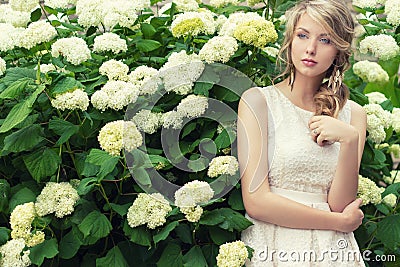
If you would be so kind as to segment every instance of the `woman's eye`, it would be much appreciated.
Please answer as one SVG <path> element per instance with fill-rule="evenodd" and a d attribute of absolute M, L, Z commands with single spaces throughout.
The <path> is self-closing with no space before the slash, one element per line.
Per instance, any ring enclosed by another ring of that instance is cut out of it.
<path fill-rule="evenodd" d="M 300 33 L 296 35 L 301 39 L 303 39 L 307 37 L 307 35 L 302 33 Z"/>
<path fill-rule="evenodd" d="M 331 40 L 327 38 L 321 38 L 320 41 L 325 44 L 330 44 L 331 42 Z"/>

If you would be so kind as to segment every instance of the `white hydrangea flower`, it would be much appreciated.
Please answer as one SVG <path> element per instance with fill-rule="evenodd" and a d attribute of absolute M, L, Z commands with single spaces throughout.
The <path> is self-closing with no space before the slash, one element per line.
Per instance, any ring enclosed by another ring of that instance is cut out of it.
<path fill-rule="evenodd" d="M 243 266 L 245 262 L 248 257 L 248 252 L 245 244 L 241 241 L 236 241 L 234 242 L 226 243 L 220 246 L 219 251 L 219 252 L 216 258 L 217 260 L 217 266 L 220 267 L 239 267 Z"/>
<path fill-rule="evenodd" d="M 379 104 L 387 100 L 388 100 L 384 94 L 379 92 L 370 92 L 372 93 L 368 93 L 364 95 L 368 97 L 369 104 Z"/>
<path fill-rule="evenodd" d="M 262 50 L 270 56 L 276 58 L 277 58 L 279 53 L 279 49 L 278 49 L 274 47 L 264 47 Z"/>
<path fill-rule="evenodd" d="M 122 39 L 119 35 L 114 33 L 106 32 L 99 36 L 96 36 L 94 40 L 93 51 L 94 52 L 103 52 L 110 51 L 116 54 L 127 51 L 127 45 L 126 40 Z"/>
<path fill-rule="evenodd" d="M 359 47 L 360 52 L 364 54 L 370 52 L 376 57 L 382 60 L 388 60 L 397 56 L 400 52 L 400 48 L 397 44 L 395 39 L 392 36 L 384 34 L 378 34 L 380 35 L 368 36 L 360 42 Z"/>
<path fill-rule="evenodd" d="M 239 1 L 237 0 L 210 0 L 210 5 L 216 7 L 220 8 L 221 7 L 228 5 L 228 4 L 237 5 L 239 4 Z"/>
<path fill-rule="evenodd" d="M 29 12 L 33 11 L 34 8 L 39 7 L 39 1 L 37 0 L 9 0 L 9 5 L 10 3 L 11 8 L 18 11 Z"/>
<path fill-rule="evenodd" d="M 134 103 L 137 99 L 139 93 L 139 89 L 131 83 L 122 81 L 108 81 L 101 89 L 101 90 L 94 93 L 91 98 L 92 105 L 97 109 L 104 111 L 108 108 L 115 110 L 120 110 L 122 109 L 131 103 Z"/>
<path fill-rule="evenodd" d="M 176 4 L 176 8 L 179 12 L 196 11 L 199 9 L 199 5 L 197 1 L 195 0 L 175 0 L 172 2 Z"/>
<path fill-rule="evenodd" d="M 54 108 L 58 109 L 63 111 L 67 109 L 70 110 L 74 110 L 78 109 L 84 111 L 86 111 L 88 106 L 89 106 L 89 98 L 86 92 L 85 93 L 83 89 L 78 88 L 70 92 L 66 92 L 61 94 L 56 95 L 54 99 L 51 99 L 51 103 Z"/>
<path fill-rule="evenodd" d="M 56 71 L 56 69 L 55 65 L 51 64 L 40 64 L 40 72 L 44 74 L 45 74 L 51 71 Z M 37 70 L 37 67 L 35 67 L 35 70 Z"/>
<path fill-rule="evenodd" d="M 186 13 L 181 13 L 176 16 L 173 21 L 171 25 L 171 31 L 174 37 L 178 38 L 184 36 L 196 36 L 200 34 L 204 34 L 208 35 L 214 33 L 216 29 L 216 24 L 214 20 L 212 12 L 184 12 Z"/>
<path fill-rule="evenodd" d="M 12 24 L 15 27 L 26 27 L 27 25 L 30 21 L 30 12 L 19 11 L 13 10 L 9 4 L 1 4 L 0 7 L 0 22 Z"/>
<path fill-rule="evenodd" d="M 389 77 L 387 73 L 379 64 L 375 62 L 371 62 L 367 60 L 357 62 L 353 65 L 353 69 L 354 73 L 366 82 L 375 82 L 380 83 L 389 81 Z"/>
<path fill-rule="evenodd" d="M 225 15 L 219 15 L 215 21 L 216 27 L 216 31 L 219 33 L 221 29 L 224 24 L 228 19 Z"/>
<path fill-rule="evenodd" d="M 374 142 L 380 144 L 386 137 L 385 128 L 389 128 L 391 124 L 391 113 L 385 110 L 378 104 L 368 104 L 363 107 L 367 114 L 367 130 L 369 134 L 368 138 L 369 138 Z"/>
<path fill-rule="evenodd" d="M 149 110 L 143 109 L 138 112 L 135 115 L 132 119 L 132 120 L 136 125 L 139 130 L 149 134 L 152 134 L 157 131 L 157 130 L 160 126 L 161 122 L 161 118 L 162 114 L 160 113 L 154 113 Z"/>
<path fill-rule="evenodd" d="M 11 232 L 11 238 L 16 239 L 22 238 L 25 242 L 28 247 L 32 247 L 45 241 L 45 234 L 41 231 L 37 231 L 33 233 L 31 231 L 31 225 L 36 216 L 35 206 L 33 202 L 22 204 L 15 207 L 11 214 L 10 219 L 10 223 L 12 231 Z"/>
<path fill-rule="evenodd" d="M 99 69 L 99 73 L 102 75 L 106 75 L 107 76 L 109 80 L 117 80 L 126 81 L 128 80 L 128 76 L 129 66 L 120 61 L 114 60 L 116 59 L 112 59 L 110 60 L 105 62 L 101 65 Z"/>
<path fill-rule="evenodd" d="M 385 183 L 389 184 L 400 183 L 400 172 L 397 170 L 393 170 L 389 173 L 391 174 L 390 178 L 389 176 L 384 176 L 383 179 Z"/>
<path fill-rule="evenodd" d="M 395 158 L 400 158 L 400 144 L 393 144 L 389 147 L 388 152 L 388 153 L 392 153 Z"/>
<path fill-rule="evenodd" d="M 125 0 L 115 0 L 113 1 L 107 1 L 103 2 L 103 6 L 101 8 L 103 12 L 103 22 L 106 27 L 112 28 L 118 24 L 122 27 L 132 27 L 138 17 L 136 13 L 136 7 L 135 1 Z"/>
<path fill-rule="evenodd" d="M 14 239 L 7 241 L 7 243 L 1 246 L 0 249 L 0 266 L 7 267 L 27 267 L 31 265 L 31 261 L 29 257 L 30 252 L 29 250 L 25 250 L 25 241 L 22 239 Z"/>
<path fill-rule="evenodd" d="M 391 116 L 392 120 L 392 126 L 395 132 L 399 134 L 400 134 L 400 108 L 393 108 Z"/>
<path fill-rule="evenodd" d="M 39 195 L 36 200 L 35 207 L 36 211 L 39 216 L 44 216 L 49 214 L 54 213 L 57 218 L 62 218 L 73 213 L 75 204 L 79 200 L 79 196 L 76 189 L 73 188 L 70 183 L 66 182 L 57 183 L 53 182 L 48 182 Z"/>
<path fill-rule="evenodd" d="M 127 219 L 129 226 L 133 228 L 142 225 L 147 224 L 148 229 L 154 229 L 159 226 L 163 225 L 166 221 L 166 216 L 172 209 L 168 203 L 162 195 L 158 193 L 148 194 L 143 193 L 139 193 L 132 205 L 128 210 Z"/>
<path fill-rule="evenodd" d="M 247 5 L 252 7 L 260 3 L 263 3 L 263 0 L 247 0 L 248 3 L 249 4 Z"/>
<path fill-rule="evenodd" d="M 38 20 L 40 21 L 33 22 L 22 32 L 20 38 L 19 42 L 19 46 L 29 49 L 33 47 L 38 44 L 45 42 L 49 42 L 51 40 L 57 35 L 57 31 L 56 30 L 51 24 L 46 21 L 42 20 Z"/>
<path fill-rule="evenodd" d="M 217 177 L 224 174 L 230 175 L 232 176 L 236 174 L 238 170 L 239 166 L 237 159 L 233 156 L 219 156 L 212 159 L 209 165 L 209 168 L 207 174 L 210 177 Z"/>
<path fill-rule="evenodd" d="M 70 6 L 68 5 L 75 5 L 77 2 L 77 0 L 45 0 L 45 5 L 50 7 L 53 8 L 59 8 L 64 9 L 68 7 Z"/>
<path fill-rule="evenodd" d="M 181 100 L 177 107 L 177 112 L 188 118 L 196 118 L 200 116 L 205 112 L 208 107 L 208 101 L 207 97 L 199 95 L 188 95 L 187 97 Z"/>
<path fill-rule="evenodd" d="M 161 67 L 159 72 L 159 76 L 164 84 L 164 87 L 167 92 L 175 91 L 174 92 L 181 95 L 185 95 L 191 92 L 195 81 L 200 77 L 204 70 L 205 66 L 203 62 L 201 61 L 200 56 L 194 53 L 189 55 L 183 50 L 178 53 L 174 52 L 170 55 L 167 62 Z"/>
<path fill-rule="evenodd" d="M 78 16 L 78 23 L 84 27 L 97 26 L 101 24 L 103 17 L 102 18 L 103 13 L 102 6 L 104 0 L 78 0 L 76 4 L 76 13 Z"/>
<path fill-rule="evenodd" d="M 0 76 L 1 76 L 5 73 L 6 69 L 6 64 L 5 60 L 0 57 Z"/>
<path fill-rule="evenodd" d="M 163 114 L 162 114 L 161 118 L 162 126 L 165 128 L 169 128 L 178 129 L 182 128 L 183 124 L 183 115 L 175 111 L 170 111 Z"/>
<path fill-rule="evenodd" d="M 210 64 L 216 62 L 220 62 L 224 63 L 228 62 L 231 56 L 236 52 L 238 48 L 238 44 L 235 38 L 228 36 L 215 36 L 206 43 L 199 52 L 200 58 Z"/>
<path fill-rule="evenodd" d="M 260 15 L 255 12 L 248 12 L 246 13 L 240 12 L 236 13 L 231 13 L 227 20 L 222 26 L 219 32 L 219 35 L 233 36 L 236 29 L 238 25 L 247 22 L 255 20 L 265 20 Z"/>
<path fill-rule="evenodd" d="M 99 133 L 98 138 L 99 143 L 101 148 L 110 154 L 114 156 L 119 156 L 122 149 L 127 149 L 125 150 L 131 151 L 136 148 L 140 146 L 143 142 L 142 136 L 136 126 L 133 122 L 129 121 L 118 120 L 116 121 L 110 122 L 103 126 Z"/>
<path fill-rule="evenodd" d="M 90 51 L 85 41 L 78 37 L 71 37 L 67 38 L 62 38 L 57 40 L 52 46 L 52 50 L 51 52 L 53 57 L 57 57 L 61 55 L 65 57 L 67 61 L 74 65 L 78 65 L 82 63 L 91 58 Z"/>
<path fill-rule="evenodd" d="M 146 8 L 148 8 L 152 5 L 151 4 L 150 0 L 136 0 L 132 2 L 134 2 L 135 3 L 135 7 L 136 11 L 140 11 Z"/>
<path fill-rule="evenodd" d="M 16 28 L 12 25 L 8 23 L 0 23 L 0 33 L 1 31 L 0 38 L 0 51 L 5 52 L 12 49 L 19 44 L 19 34 L 26 29 L 20 28 Z"/>
<path fill-rule="evenodd" d="M 357 197 L 362 199 L 362 205 L 366 205 L 370 203 L 374 204 L 378 204 L 382 202 L 381 193 L 381 189 L 371 180 L 360 175 L 359 176 L 359 181 Z"/>
<path fill-rule="evenodd" d="M 400 1 L 398 0 L 387 0 L 385 4 L 385 12 L 387 15 L 386 19 L 387 21 L 387 22 L 396 27 L 400 25 Z"/>
<path fill-rule="evenodd" d="M 197 205 L 193 207 L 180 207 L 180 211 L 184 214 L 186 219 L 190 222 L 197 222 L 200 220 L 201 216 L 203 213 L 203 209 L 201 206 Z"/>
<path fill-rule="evenodd" d="M 396 206 L 397 202 L 397 196 L 394 194 L 392 193 L 387 195 L 382 199 L 382 203 L 383 202 L 389 206 L 393 208 Z"/>
<path fill-rule="evenodd" d="M 352 3 L 352 4 L 361 8 L 375 8 L 380 4 L 384 4 L 386 0 L 353 0 Z"/>
<path fill-rule="evenodd" d="M 128 81 L 140 88 L 140 92 L 139 95 L 147 95 L 145 94 L 151 95 L 155 93 L 158 89 L 161 83 L 162 83 L 160 79 L 157 75 L 158 75 L 158 70 L 154 68 L 142 65 L 140 66 L 139 66 L 128 75 Z"/>
<path fill-rule="evenodd" d="M 178 207 L 194 207 L 201 204 L 208 202 L 213 196 L 214 192 L 210 186 L 207 182 L 195 180 L 187 183 L 175 192 L 175 205 Z"/>

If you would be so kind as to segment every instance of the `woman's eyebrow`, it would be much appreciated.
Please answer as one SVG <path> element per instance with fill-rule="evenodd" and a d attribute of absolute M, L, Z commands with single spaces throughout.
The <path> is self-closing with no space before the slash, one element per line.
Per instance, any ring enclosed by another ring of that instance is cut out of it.
<path fill-rule="evenodd" d="M 310 33 L 307 29 L 302 27 L 298 27 L 298 28 L 295 29 L 298 30 L 302 30 L 306 32 L 306 33 Z M 329 36 L 329 34 L 327 33 L 323 33 L 319 34 L 319 36 Z"/>

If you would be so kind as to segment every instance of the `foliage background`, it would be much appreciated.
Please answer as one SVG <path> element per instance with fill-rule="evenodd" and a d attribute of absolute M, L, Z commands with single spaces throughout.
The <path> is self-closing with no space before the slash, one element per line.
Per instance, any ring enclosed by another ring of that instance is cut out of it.
<path fill-rule="evenodd" d="M 80 198 L 72 215 L 59 219 L 52 215 L 36 218 L 32 225 L 46 233 L 46 241 L 30 249 L 30 259 L 34 265 L 43 266 L 215 266 L 219 245 L 240 239 L 240 232 L 250 225 L 244 216 L 239 184 L 224 197 L 206 206 L 200 221 L 196 223 L 188 222 L 176 207 L 169 213 L 166 224 L 153 230 L 141 226 L 134 228 L 128 226 L 126 217 L 127 211 L 138 193 L 143 191 L 132 178 L 123 157 L 115 157 L 101 150 L 97 138 L 99 131 L 107 122 L 124 119 L 125 110 L 101 112 L 91 106 L 85 111 L 60 111 L 52 107 L 50 99 L 53 94 L 65 92 L 77 87 L 83 87 L 90 96 L 107 82 L 107 78 L 99 74 L 99 68 L 103 62 L 111 59 L 122 60 L 132 70 L 142 65 L 160 69 L 171 53 L 183 50 L 196 54 L 213 35 L 200 35 L 193 37 L 175 38 L 169 29 L 175 15 L 179 13 L 174 4 L 163 16 L 154 15 L 158 0 L 151 0 L 152 9 L 146 7 L 138 14 L 137 27 L 132 29 L 117 26 L 110 30 L 100 26 L 85 28 L 78 24 L 75 6 L 65 9 L 53 9 L 43 4 L 31 14 L 31 22 L 44 18 L 57 28 L 58 36 L 51 41 L 39 44 L 30 49 L 17 48 L 0 53 L 7 64 L 7 70 L 0 82 L 0 147 L 1 151 L 0 178 L 0 246 L 10 239 L 10 214 L 17 205 L 34 201 L 48 181 L 67 182 L 76 179 L 80 181 L 77 187 Z M 360 174 L 373 180 L 376 184 L 385 189 L 381 196 L 393 193 L 397 198 L 395 207 L 389 207 L 383 203 L 365 205 L 363 209 L 366 215 L 363 224 L 355 233 L 361 250 L 369 249 L 378 255 L 394 254 L 400 259 L 400 219 L 398 202 L 400 191 L 400 183 L 387 184 L 383 176 L 389 176 L 395 165 L 391 154 L 387 148 L 379 148 L 368 138 L 363 156 Z M 128 42 L 128 51 L 115 55 L 111 53 L 92 53 L 90 59 L 77 66 L 70 64 L 61 57 L 54 59 L 48 51 L 56 39 L 78 35 L 92 48 L 95 37 L 105 31 L 113 31 Z M 351 91 L 351 98 L 362 105 L 368 104 L 368 100 L 364 94 L 377 91 L 384 93 L 389 100 L 380 105 L 389 112 L 395 107 L 400 107 L 400 91 L 397 72 L 400 60 L 400 55 L 388 61 L 377 61 L 390 75 L 389 83 L 366 83 L 351 71 L 346 72 L 345 81 Z M 276 58 L 262 49 L 239 42 L 239 48 L 226 64 L 244 73 L 260 86 L 271 85 L 271 79 L 278 74 L 275 65 Z M 217 155 L 224 155 L 224 149 L 230 148 L 233 142 L 226 142 L 226 132 L 217 133 L 218 124 L 202 118 L 183 128 L 184 136 L 180 141 L 180 146 L 186 157 L 193 159 L 200 157 L 198 145 L 203 138 L 210 138 L 216 143 Z M 267 1 L 269 12 L 262 4 L 253 9 L 245 3 L 218 8 L 200 3 L 201 7 L 226 16 L 236 12 L 256 12 L 273 21 L 281 42 L 284 25 L 280 19 L 284 12 L 294 1 Z M 159 171 L 164 174 L 171 173 L 177 177 L 175 183 L 181 185 L 195 179 L 209 181 L 205 169 L 183 174 L 169 165 L 158 142 L 160 135 L 159 131 L 147 139 L 148 153 L 153 155 L 153 164 L 165 163 L 165 167 Z M 380 33 L 391 34 L 400 44 L 400 29 L 386 23 L 383 6 L 378 8 L 356 8 L 356 12 L 365 15 L 361 22 L 367 31 L 359 38 Z M 236 109 L 239 97 L 215 85 L 207 86 L 195 84 L 194 93 L 218 99 Z M 173 109 L 184 96 L 176 94 L 167 94 L 156 107 L 165 111 Z M 69 72 L 54 71 L 45 75 L 34 69 L 38 64 L 50 63 Z M 384 142 L 391 145 L 400 143 L 399 134 L 389 128 Z M 370 267 L 383 264 L 370 262 Z M 397 263 L 385 262 L 388 267 Z"/>

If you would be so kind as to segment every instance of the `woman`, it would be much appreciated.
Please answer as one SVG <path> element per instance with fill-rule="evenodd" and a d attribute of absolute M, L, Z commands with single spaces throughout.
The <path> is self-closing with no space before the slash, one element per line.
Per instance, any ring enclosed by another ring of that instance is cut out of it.
<path fill-rule="evenodd" d="M 243 199 L 248 217 L 254 224 L 242 233 L 242 240 L 254 250 L 252 259 L 245 266 L 279 266 L 283 265 L 314 266 L 365 266 L 352 232 L 362 223 L 363 214 L 360 209 L 361 199 L 356 199 L 359 167 L 364 146 L 366 130 L 366 114 L 359 105 L 347 99 L 349 94 L 347 87 L 341 83 L 343 73 L 349 66 L 350 47 L 353 35 L 354 24 L 349 11 L 342 2 L 331 0 L 311 0 L 300 2 L 287 13 L 287 25 L 285 37 L 281 52 L 286 68 L 282 75 L 288 77 L 280 83 L 264 88 L 251 88 L 244 93 L 239 105 L 238 136 L 238 153 L 241 172 L 241 180 Z"/>

